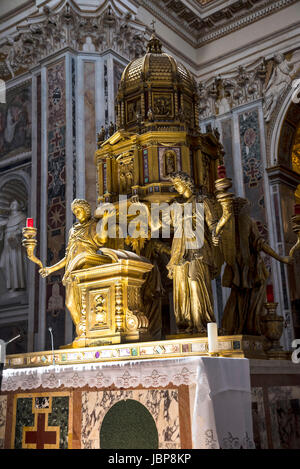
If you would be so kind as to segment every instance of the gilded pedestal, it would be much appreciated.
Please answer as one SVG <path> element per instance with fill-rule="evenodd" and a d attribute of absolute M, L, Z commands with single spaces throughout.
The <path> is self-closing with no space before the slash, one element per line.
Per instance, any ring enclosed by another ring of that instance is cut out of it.
<path fill-rule="evenodd" d="M 72 347 L 78 347 L 95 346 L 137 341 L 147 336 L 148 321 L 143 312 L 143 307 L 140 292 L 141 287 L 144 282 L 144 275 L 152 269 L 152 264 L 147 260 L 127 251 L 109 251 L 116 254 L 112 262 L 95 267 L 75 271 L 71 274 L 72 280 L 77 287 L 81 301 L 81 317 L 78 329 L 80 333 L 72 343 Z"/>

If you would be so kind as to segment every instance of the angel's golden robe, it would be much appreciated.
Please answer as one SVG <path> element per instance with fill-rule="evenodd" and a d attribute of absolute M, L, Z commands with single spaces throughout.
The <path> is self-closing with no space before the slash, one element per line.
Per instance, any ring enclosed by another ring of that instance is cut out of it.
<path fill-rule="evenodd" d="M 173 287 L 174 313 L 176 318 L 176 322 L 179 327 L 184 327 L 188 326 L 188 329 L 195 329 L 200 332 L 204 332 L 208 322 L 215 322 L 213 307 L 213 301 L 211 284 L 211 280 L 219 274 L 222 263 L 222 257 L 220 249 L 212 244 L 211 233 L 218 223 L 219 216 L 217 203 L 210 197 L 202 197 L 197 195 L 193 195 L 185 202 L 192 204 L 193 228 L 202 226 L 204 230 L 203 243 L 202 247 L 194 249 L 188 247 L 191 240 L 190 234 L 183 230 L 181 237 L 174 237 L 172 244 L 171 257 L 167 267 L 173 279 Z M 196 203 L 204 203 L 204 210 L 197 210 Z M 194 230 L 194 237 L 197 237 L 197 230 Z"/>

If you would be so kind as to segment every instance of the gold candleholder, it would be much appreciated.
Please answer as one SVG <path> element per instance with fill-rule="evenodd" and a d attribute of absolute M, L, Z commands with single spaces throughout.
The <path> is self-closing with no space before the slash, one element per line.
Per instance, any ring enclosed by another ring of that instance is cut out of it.
<path fill-rule="evenodd" d="M 222 208 L 222 215 L 217 224 L 215 231 L 215 235 L 217 238 L 222 235 L 223 244 L 224 248 L 223 252 L 225 261 L 230 265 L 233 265 L 235 261 L 236 249 L 234 240 L 235 234 L 234 200 L 236 195 L 228 191 L 232 186 L 232 181 L 225 176 L 220 178 L 215 181 L 216 197 Z"/>
<path fill-rule="evenodd" d="M 292 228 L 294 232 L 295 232 L 297 236 L 297 240 L 293 247 L 291 249 L 288 255 L 292 257 L 294 253 L 300 246 L 300 214 L 295 214 L 297 215 L 292 216 Z"/>
<path fill-rule="evenodd" d="M 223 212 L 221 217 L 218 223 L 216 228 L 215 235 L 218 236 L 221 232 L 224 226 L 226 225 L 233 215 L 233 202 L 235 195 L 232 193 L 228 192 L 228 189 L 232 187 L 232 182 L 230 178 L 225 177 L 217 180 L 215 182 L 216 193 L 216 197 L 222 207 Z"/>
<path fill-rule="evenodd" d="M 37 264 L 43 269 L 43 265 L 41 261 L 34 254 L 35 249 L 37 244 L 36 236 L 37 232 L 37 229 L 33 227 L 24 227 L 22 230 L 23 237 L 22 242 L 22 246 L 25 247 L 27 253 L 27 257 L 33 262 Z"/>

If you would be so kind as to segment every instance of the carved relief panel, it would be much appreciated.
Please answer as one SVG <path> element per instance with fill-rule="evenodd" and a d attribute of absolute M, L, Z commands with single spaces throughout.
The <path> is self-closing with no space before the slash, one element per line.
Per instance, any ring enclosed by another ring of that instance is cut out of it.
<path fill-rule="evenodd" d="M 110 296 L 112 292 L 110 288 L 106 287 L 95 290 L 89 290 L 89 307 L 90 313 L 88 316 L 88 320 L 87 331 L 90 332 L 102 330 L 108 330 L 108 331 L 112 329 L 112 319 L 109 313 L 110 309 Z"/>
<path fill-rule="evenodd" d="M 152 95 L 153 110 L 155 117 L 160 119 L 165 118 L 174 118 L 173 98 L 171 93 L 160 93 L 154 92 Z"/>

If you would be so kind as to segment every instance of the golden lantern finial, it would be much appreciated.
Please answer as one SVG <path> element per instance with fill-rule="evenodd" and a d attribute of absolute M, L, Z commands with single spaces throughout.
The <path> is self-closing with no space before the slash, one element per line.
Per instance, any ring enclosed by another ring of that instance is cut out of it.
<path fill-rule="evenodd" d="M 154 19 L 153 19 L 151 23 L 152 29 L 152 35 L 147 45 L 147 51 L 148 53 L 152 53 L 161 54 L 162 52 L 162 45 L 160 41 L 157 37 L 155 32 L 155 28 L 154 26 L 156 22 Z"/>

